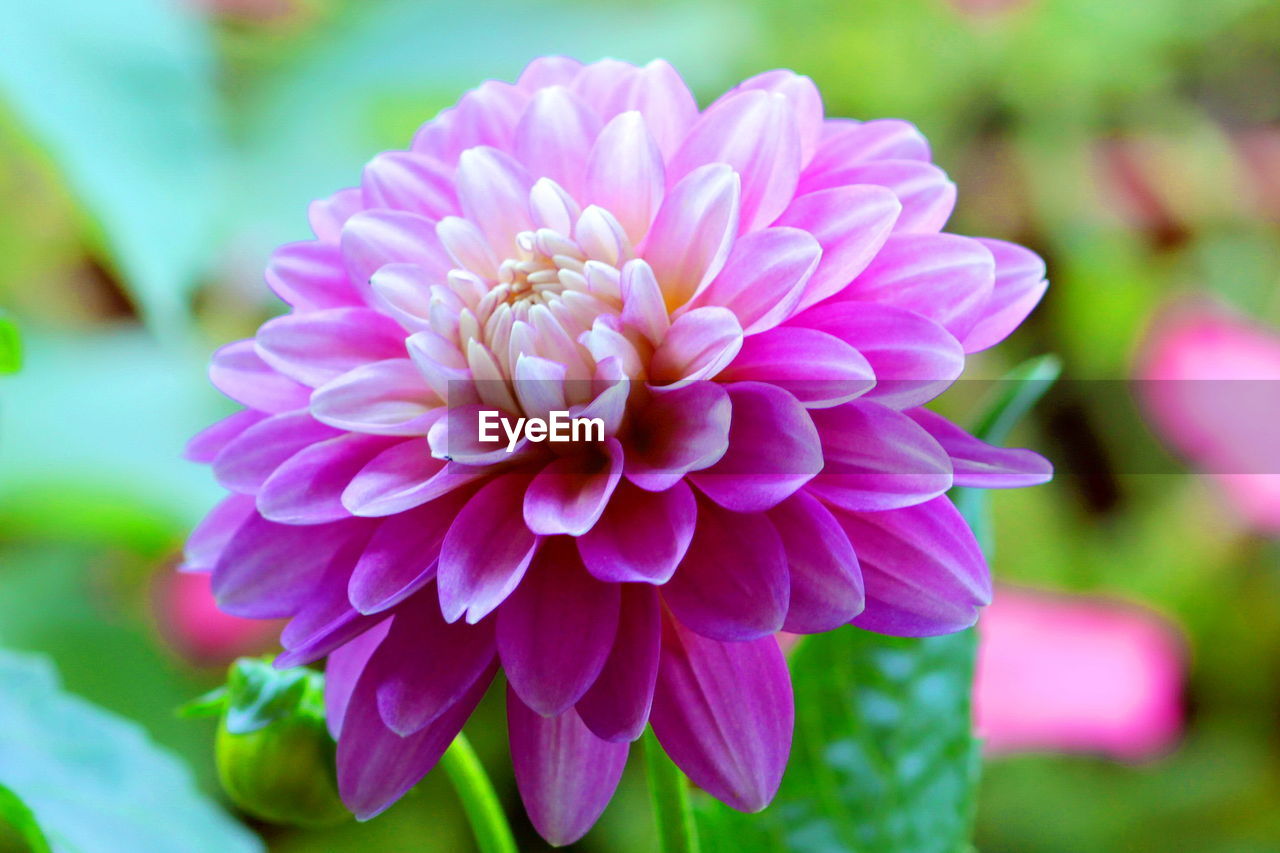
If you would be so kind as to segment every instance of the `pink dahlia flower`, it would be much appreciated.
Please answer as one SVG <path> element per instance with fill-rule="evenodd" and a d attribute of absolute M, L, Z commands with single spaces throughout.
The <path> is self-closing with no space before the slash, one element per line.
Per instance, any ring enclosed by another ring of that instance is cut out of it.
<path fill-rule="evenodd" d="M 1097 752 L 1127 761 L 1149 758 L 1170 748 L 1182 728 L 1183 646 L 1177 631 L 1155 613 L 1115 602 L 1002 588 L 978 624 L 980 640 L 974 695 L 975 727 L 993 753 L 1036 750 Z"/>
<path fill-rule="evenodd" d="M 534 826 L 557 844 L 581 837 L 608 803 L 633 741 L 649 722 L 667 752 L 697 785 L 739 810 L 762 809 L 777 789 L 790 747 L 793 711 L 788 672 L 774 635 L 855 625 L 893 634 L 930 635 L 969 627 L 990 595 L 988 571 L 971 533 L 944 493 L 954 485 L 1013 487 L 1045 481 L 1050 466 L 1030 451 L 991 448 L 922 407 L 960 374 L 967 353 L 993 345 L 1018 325 L 1045 290 L 1043 263 L 1021 247 L 941 233 L 956 195 L 919 133 L 906 122 L 827 120 L 812 81 L 783 70 L 752 77 L 701 112 L 677 73 L 661 60 L 647 65 L 536 60 L 514 84 L 487 82 L 421 129 L 409 150 L 378 155 L 359 185 L 312 206 L 314 239 L 279 249 L 266 279 L 293 310 L 214 355 L 212 381 L 248 409 L 200 434 L 191 451 L 233 492 L 191 536 L 188 566 L 211 570 L 220 605 L 239 616 L 284 617 L 282 667 L 328 658 L 329 698 L 343 798 L 361 819 L 382 811 L 431 769 L 501 667 L 508 683 L 508 716 L 516 779 Z M 562 411 L 601 422 L 591 441 L 551 443 L 527 433 L 511 447 L 478 440 L 486 410 L 513 421 Z"/>
<path fill-rule="evenodd" d="M 1264 533 L 1280 533 L 1280 445 L 1275 438 L 1275 424 L 1280 415 L 1280 334 L 1246 320 L 1218 303 L 1203 300 L 1180 303 L 1159 314 L 1153 323 L 1137 373 L 1149 417 L 1166 441 L 1220 486 L 1231 504 L 1249 524 Z"/>

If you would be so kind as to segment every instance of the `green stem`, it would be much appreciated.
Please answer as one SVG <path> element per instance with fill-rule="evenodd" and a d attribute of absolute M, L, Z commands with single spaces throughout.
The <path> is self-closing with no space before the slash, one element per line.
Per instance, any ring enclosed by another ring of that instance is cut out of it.
<path fill-rule="evenodd" d="M 662 853 L 699 853 L 700 847 L 697 829 L 694 820 L 688 792 L 688 783 L 681 771 L 670 761 L 650 730 L 644 736 L 644 753 L 650 788 L 652 805 Z"/>
<path fill-rule="evenodd" d="M 465 736 L 459 733 L 442 757 L 441 764 L 451 781 L 467 815 L 481 853 L 517 853 L 517 847 L 504 812 L 492 784 L 474 750 Z"/>

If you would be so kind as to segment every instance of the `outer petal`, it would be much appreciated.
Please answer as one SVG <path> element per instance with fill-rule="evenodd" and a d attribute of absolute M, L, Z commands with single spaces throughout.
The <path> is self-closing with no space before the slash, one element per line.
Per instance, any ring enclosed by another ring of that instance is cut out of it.
<path fill-rule="evenodd" d="M 404 332 L 394 321 L 382 314 L 367 308 L 344 307 L 318 311 L 290 314 L 270 320 L 261 327 L 256 338 L 256 351 L 271 366 L 282 373 L 309 386 L 316 387 L 368 362 L 405 357 Z"/>
<path fill-rule="evenodd" d="M 992 293 L 995 269 L 990 251 L 978 240 L 950 234 L 895 234 L 890 237 L 870 265 L 836 298 L 864 302 L 875 302 L 901 307 L 927 317 L 942 326 L 959 339 L 963 339 L 982 316 Z"/>
<path fill-rule="evenodd" d="M 836 510 L 836 515 L 859 556 L 867 595 L 866 610 L 852 621 L 854 625 L 880 633 L 904 636 L 929 636 L 959 631 L 975 623 L 980 609 L 991 601 L 990 576 L 986 561 L 967 523 L 946 497 L 940 497 L 925 504 L 888 512 L 852 513 Z"/>
<path fill-rule="evenodd" d="M 837 407 L 810 412 L 822 438 L 826 467 L 809 486 L 810 491 L 829 502 L 851 510 L 876 511 L 900 508 L 926 502 L 944 493 L 953 483 L 951 462 L 945 451 L 929 433 L 905 415 L 872 401 L 858 400 Z"/>
<path fill-rule="evenodd" d="M 502 664 L 513 690 L 531 707 L 544 716 L 557 715 L 572 707 L 596 680 L 614 644 L 618 625 L 620 586 L 599 582 L 585 571 L 567 539 L 558 537 L 546 541 L 518 588 L 497 612 L 497 642 Z"/>
<path fill-rule="evenodd" d="M 602 514 L 621 477 L 623 468 L 623 450 L 617 439 L 608 438 L 601 447 L 601 452 L 561 457 L 540 471 L 531 483 L 524 500 L 524 519 L 530 530 L 541 535 L 566 534 L 577 537 L 590 530 Z"/>
<path fill-rule="evenodd" d="M 457 187 L 460 203 L 466 219 L 478 227 L 499 259 L 510 256 L 515 250 L 515 234 L 533 227 L 528 205 L 532 179 L 523 166 L 507 154 L 492 148 L 477 147 L 461 152 L 457 175 Z"/>
<path fill-rule="evenodd" d="M 288 244 L 273 252 L 265 273 L 267 284 L 275 294 L 295 309 L 303 311 L 364 304 L 364 298 L 349 279 L 335 235 L 335 242 L 308 241 Z"/>
<path fill-rule="evenodd" d="M 662 657 L 651 717 L 655 735 L 675 763 L 700 787 L 739 811 L 756 812 L 764 808 L 776 793 L 789 755 L 794 721 L 794 706 L 788 670 L 776 640 L 771 635 L 747 642 L 720 642 L 698 636 L 669 619 L 664 621 Z"/>
<path fill-rule="evenodd" d="M 691 471 L 708 467 L 720 459 L 728 448 L 732 406 L 726 391 L 717 383 L 701 381 L 654 395 L 635 420 L 626 452 L 625 475 L 634 484 L 647 491 L 665 491 Z"/>
<path fill-rule="evenodd" d="M 661 152 L 656 141 L 650 133 L 643 117 L 637 110 L 618 114 L 601 131 L 589 155 L 586 166 L 586 200 L 611 212 L 618 220 L 633 243 L 638 244 L 645 236 L 663 198 L 665 183 L 665 169 Z"/>
<path fill-rule="evenodd" d="M 340 190 L 325 198 L 313 201 L 308 208 L 308 221 L 315 236 L 324 243 L 332 245 L 338 242 L 342 226 L 354 215 L 365 208 L 360 188 L 353 187 Z"/>
<path fill-rule="evenodd" d="M 490 146 L 503 150 L 509 150 L 515 126 L 528 101 L 528 94 L 515 86 L 504 82 L 490 80 L 464 95 L 455 108 L 446 110 L 435 120 L 424 125 L 415 136 L 412 146 L 413 150 L 427 154 L 449 166 L 456 165 L 460 152 L 475 146 Z"/>
<path fill-rule="evenodd" d="M 974 437 L 942 416 L 925 409 L 916 409 L 905 413 L 933 436 L 951 457 L 954 474 L 954 485 L 981 488 L 1014 488 L 1042 484 L 1052 479 L 1053 467 L 1048 460 L 1031 450 L 993 446 Z"/>
<path fill-rule="evenodd" d="M 370 678 L 361 678 L 347 708 L 337 749 L 338 783 L 343 802 L 354 812 L 358 820 L 367 820 L 382 812 L 419 781 L 438 761 L 481 699 L 491 680 L 490 672 L 475 681 L 467 693 L 431 724 L 407 737 L 399 736 L 384 725 L 378 711 L 375 694 L 377 684 Z"/>
<path fill-rule="evenodd" d="M 786 206 L 794 194 L 800 170 L 801 149 L 795 116 L 786 95 L 757 90 L 745 90 L 728 95 L 708 108 L 694 125 L 671 163 L 668 180 L 677 181 L 697 168 L 712 163 L 726 163 L 742 178 L 739 232 L 747 232 L 771 223 Z"/>
<path fill-rule="evenodd" d="M 419 596 L 397 610 L 388 635 L 373 655 L 366 670 L 371 681 L 379 714 L 386 726 L 401 736 L 409 736 L 434 722 L 465 696 L 476 681 L 490 671 L 495 653 L 492 621 L 473 626 L 444 622 L 433 597 Z"/>
<path fill-rule="evenodd" d="M 871 365 L 856 349 L 832 335 L 812 329 L 792 327 L 781 327 L 746 338 L 741 351 L 730 366 L 720 373 L 719 380 L 723 382 L 757 381 L 777 386 L 792 395 L 806 407 L 817 408 L 833 406 L 861 396 L 875 387 L 876 379 Z"/>
<path fill-rule="evenodd" d="M 851 164 L 881 160 L 916 160 L 928 162 L 931 157 L 928 142 L 914 125 L 898 119 L 878 119 L 865 122 L 852 122 L 841 127 L 823 139 L 816 154 L 807 167 L 802 179 L 805 183 L 822 180 L 825 175 Z"/>
<path fill-rule="evenodd" d="M 393 438 L 355 434 L 342 434 L 337 437 L 315 443 L 291 457 L 274 471 L 262 485 L 257 494 L 257 507 L 265 518 L 287 524 L 315 524 L 338 520 L 351 516 L 341 501 L 342 494 L 356 474 L 373 458 L 398 440 Z"/>
<path fill-rule="evenodd" d="M 836 519 L 819 501 L 802 490 L 769 511 L 769 518 L 782 538 L 787 557 L 790 582 L 789 608 L 783 630 L 794 633 L 817 633 L 835 629 L 847 623 L 864 608 L 864 588 L 858 561 L 851 544 Z"/>
<path fill-rule="evenodd" d="M 748 335 L 764 331 L 777 325 L 794 312 L 822 254 L 822 248 L 811 234 L 796 228 L 766 228 L 744 235 L 735 242 L 724 268 L 712 283 L 690 303 L 691 307 L 710 305 L 724 306 L 733 312 Z"/>
<path fill-rule="evenodd" d="M 820 93 L 810 77 L 795 74 L 791 70 L 780 69 L 762 73 L 743 82 L 733 91 L 760 90 L 784 95 L 789 103 L 799 136 L 802 163 L 808 163 L 813 156 L 820 142 L 823 128 L 824 109 Z"/>
<path fill-rule="evenodd" d="M 311 398 L 311 411 L 316 419 L 340 429 L 373 434 L 396 435 L 425 435 L 442 413 L 439 402 L 410 359 L 400 358 L 370 363 L 352 370 L 316 389 Z"/>
<path fill-rule="evenodd" d="M 650 377 L 657 383 L 664 384 L 713 378 L 734 359 L 742 345 L 743 332 L 737 318 L 728 309 L 716 306 L 707 306 L 684 313 L 672 323 L 656 350 L 650 363 Z"/>
<path fill-rule="evenodd" d="M 793 319 L 790 324 L 816 329 L 835 336 L 857 349 L 869 362 L 876 376 L 876 385 L 866 397 L 899 410 L 921 405 L 937 397 L 959 377 L 964 367 L 964 354 L 959 344 L 951 334 L 933 321 L 905 309 L 874 303 L 833 302 L 816 307 Z"/>
<path fill-rule="evenodd" d="M 564 86 L 553 86 L 540 90 L 535 94 L 517 126 L 513 143 L 515 155 L 534 178 L 550 177 L 576 197 L 582 197 L 584 171 L 589 153 L 601 127 L 600 117 L 576 95 Z"/>
<path fill-rule="evenodd" d="M 781 538 L 768 518 L 762 514 L 747 515 L 727 511 L 703 499 L 699 504 L 697 528 L 688 552 L 675 575 L 663 588 L 663 596 L 671 611 L 683 624 L 704 636 L 727 641 L 744 641 L 774 633 L 781 628 L 787 611 L 789 583 L 785 552 Z"/>
<path fill-rule="evenodd" d="M 620 483 L 599 521 L 577 541 L 578 551 L 588 571 L 602 581 L 618 583 L 636 582 L 662 584 L 669 580 L 687 551 L 695 530 L 697 511 L 696 502 L 688 485 L 678 480 L 669 490 L 658 492 L 647 492 L 627 482 Z"/>
<path fill-rule="evenodd" d="M 379 154 L 364 168 L 362 182 L 362 190 L 365 203 L 369 208 L 387 208 L 415 213 L 434 220 L 457 213 L 459 208 L 454 188 L 453 169 L 435 158 L 411 151 L 391 151 Z"/>
<path fill-rule="evenodd" d="M 633 741 L 643 733 L 650 711 L 659 663 L 661 643 L 661 606 L 657 592 L 647 586 L 627 585 L 621 587 L 622 596 L 617 635 L 607 660 L 597 680 L 575 706 L 584 723 L 600 738 L 613 741 Z"/>
<path fill-rule="evenodd" d="M 842 186 L 796 197 L 773 225 L 800 228 L 812 234 L 821 246 L 823 254 L 796 309 L 802 309 L 815 304 L 840 291 L 871 262 L 891 232 L 901 210 L 901 204 L 892 192 L 882 187 L 862 186 Z"/>
<path fill-rule="evenodd" d="M 305 407 L 309 391 L 305 386 L 285 376 L 266 364 L 256 351 L 252 340 L 242 340 L 222 347 L 213 354 L 209 370 L 210 379 L 217 389 L 235 401 L 258 410 L 271 413 L 290 411 Z"/>
<path fill-rule="evenodd" d="M 735 512 L 760 512 L 780 503 L 823 469 L 823 450 L 818 432 L 802 404 L 786 391 L 776 386 L 759 382 L 739 382 L 726 387 L 733 406 L 728 450 L 715 465 L 690 475 L 691 480 L 712 500 Z"/>
<path fill-rule="evenodd" d="M 183 458 L 189 461 L 205 464 L 210 464 L 222 450 L 250 428 L 268 417 L 265 413 L 250 409 L 244 409 L 214 423 L 202 430 L 189 440 L 183 451 Z"/>
<path fill-rule="evenodd" d="M 530 820 L 541 836 L 556 847 L 570 844 L 585 835 L 609 803 L 625 767 L 630 744 L 605 741 L 595 736 L 572 708 L 548 720 L 531 710 L 509 689 L 507 702 L 509 731 L 516 782 Z"/>
<path fill-rule="evenodd" d="M 524 524 L 521 505 L 530 478 L 521 474 L 505 474 L 486 484 L 457 515 L 442 544 L 438 583 L 442 610 L 447 621 L 455 621 L 465 613 L 468 621 L 474 624 L 501 604 L 520 582 L 537 548 L 538 539 Z"/>
<path fill-rule="evenodd" d="M 246 493 L 255 493 L 279 466 L 295 454 L 314 443 L 336 437 L 341 434 L 338 430 L 317 421 L 304 409 L 270 417 L 255 424 L 225 446 L 213 460 L 213 472 L 219 483 L 227 488 Z"/>
<path fill-rule="evenodd" d="M 726 260 L 739 224 L 740 180 L 730 167 L 723 164 L 708 164 L 686 174 L 669 192 L 661 205 L 639 254 L 649 262 L 663 290 L 668 309 L 673 310 L 687 302 L 719 273 Z"/>
<path fill-rule="evenodd" d="M 666 158 L 673 157 L 698 115 L 697 103 L 676 70 L 664 60 L 654 60 L 642 68 L 631 84 L 620 104 L 620 109 L 634 109 L 642 113 L 649 128 Z"/>
<path fill-rule="evenodd" d="M 956 188 L 943 171 L 932 164 L 916 160 L 877 160 L 849 166 L 814 177 L 807 176 L 799 188 L 800 192 L 815 192 L 833 187 L 852 185 L 878 185 L 890 189 L 901 202 L 902 211 L 895 225 L 895 231 L 914 233 L 936 233 L 945 225 L 954 207 L 956 199 Z"/>
<path fill-rule="evenodd" d="M 341 250 L 351 281 L 368 302 L 372 297 L 369 282 L 373 274 L 385 264 L 402 262 L 417 264 L 442 276 L 452 267 L 452 262 L 436 234 L 435 223 L 426 217 L 403 211 L 375 210 L 357 213 L 344 226 L 341 239 Z"/>
<path fill-rule="evenodd" d="M 247 495 L 231 494 L 218 503 L 204 518 L 190 534 L 185 545 L 183 571 L 209 571 L 215 567 L 223 550 L 243 525 L 256 515 L 253 497 Z"/>
<path fill-rule="evenodd" d="M 431 457 L 427 442 L 410 440 L 391 446 L 368 461 L 352 479 L 341 496 L 343 504 L 351 514 L 369 517 L 389 516 L 408 510 L 447 494 L 487 475 L 484 469 Z"/>
<path fill-rule="evenodd" d="M 983 238 L 980 242 L 992 253 L 996 265 L 994 289 L 981 318 L 962 339 L 965 351 L 970 353 L 985 349 L 1001 341 L 1019 325 L 1042 298 L 1048 286 L 1045 276 L 1045 263 L 1033 252 L 1015 244 Z"/>
<path fill-rule="evenodd" d="M 330 734 L 335 740 L 339 739 L 343 719 L 353 691 L 371 655 L 386 636 L 390 626 L 388 620 L 335 650 L 327 659 L 324 670 L 325 676 L 324 690 L 325 718 Z"/>

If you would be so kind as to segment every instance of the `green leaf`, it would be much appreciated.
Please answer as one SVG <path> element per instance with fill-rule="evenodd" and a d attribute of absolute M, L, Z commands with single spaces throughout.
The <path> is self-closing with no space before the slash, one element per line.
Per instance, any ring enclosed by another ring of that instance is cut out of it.
<path fill-rule="evenodd" d="M 225 726 L 231 734 L 247 734 L 261 729 L 287 716 L 302 714 L 313 716 L 323 721 L 323 676 L 316 671 L 301 666 L 278 671 L 268 659 L 240 658 L 232 664 L 227 684 Z"/>
<path fill-rule="evenodd" d="M 48 842 L 30 810 L 17 795 L 4 786 L 0 784 L 0 850 L 12 853 L 50 853 Z"/>
<path fill-rule="evenodd" d="M 16 373 L 20 369 L 22 360 L 21 337 L 17 326 L 10 317 L 0 314 L 0 375 Z"/>
<path fill-rule="evenodd" d="M 780 790 L 773 804 L 760 815 L 741 815 L 704 795 L 696 799 L 702 841 L 706 853 L 781 851 L 792 853 L 836 853 L 841 850 L 874 853 L 962 853 L 969 850 L 981 756 L 971 729 L 971 688 L 976 647 L 975 630 L 924 639 L 883 636 L 851 627 L 803 639 L 789 659 L 796 700 L 796 726 L 791 758 Z M 976 434 L 988 441 L 1000 442 L 1054 382 L 1061 367 L 1055 357 L 1047 356 L 1025 362 L 997 384 L 998 391 L 977 422 Z M 959 488 L 952 493 L 986 550 L 990 550 L 989 530 L 984 532 L 985 492 Z"/>
<path fill-rule="evenodd" d="M 223 150 L 209 37 L 202 18 L 173 0 L 115 0 L 106 3 L 77 0 L 11 0 L 4 5 L 4 22 L 0 29 L 0 97 L 53 163 L 93 222 L 147 319 L 159 330 L 174 331 L 185 322 L 187 296 L 207 258 L 219 194 Z"/>
<path fill-rule="evenodd" d="M 157 747 L 137 725 L 63 691 L 51 666 L 41 658 L 0 651 L 0 781 L 26 804 L 55 849 L 72 853 L 127 853 L 174 850 L 259 851 L 262 843 L 250 832 L 224 814 L 195 790 L 189 771 L 170 754 Z"/>

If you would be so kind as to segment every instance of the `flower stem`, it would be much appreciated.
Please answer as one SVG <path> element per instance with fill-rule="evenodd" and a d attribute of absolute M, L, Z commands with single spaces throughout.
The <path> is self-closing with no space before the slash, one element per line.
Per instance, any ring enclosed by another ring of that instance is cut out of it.
<path fill-rule="evenodd" d="M 699 853 L 700 844 L 688 793 L 688 783 L 682 772 L 672 763 L 658 743 L 650 729 L 644 736 L 644 753 L 649 782 L 653 810 L 659 838 L 659 849 L 664 853 Z"/>
<path fill-rule="evenodd" d="M 468 817 L 479 849 L 483 853 L 517 853 L 517 848 L 507 819 L 487 774 L 465 735 L 459 733 L 441 758 L 441 765 L 449 777 Z"/>

